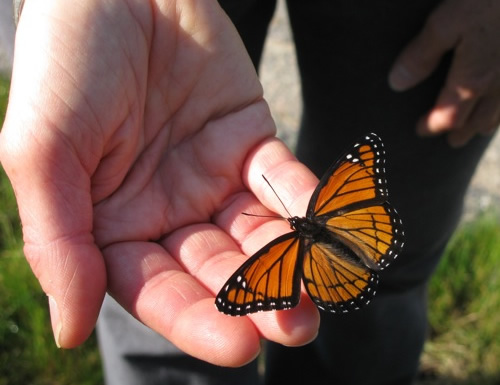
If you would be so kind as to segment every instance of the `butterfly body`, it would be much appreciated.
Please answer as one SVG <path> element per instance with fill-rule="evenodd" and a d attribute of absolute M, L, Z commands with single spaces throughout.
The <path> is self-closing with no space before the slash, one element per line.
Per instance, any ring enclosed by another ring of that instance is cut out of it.
<path fill-rule="evenodd" d="M 323 226 L 312 219 L 306 217 L 302 217 L 294 216 L 295 217 L 287 218 L 290 226 L 293 230 L 297 231 L 300 236 L 307 239 L 307 238 L 312 239 L 316 237 L 323 237 L 328 235 L 324 230 Z"/>
<path fill-rule="evenodd" d="M 378 271 L 384 268 L 397 257 L 403 247 L 404 237 L 401 221 L 395 209 L 388 203 L 384 164 L 385 160 L 382 141 L 376 134 L 369 134 L 352 146 L 325 174 L 312 195 L 305 217 L 294 216 L 287 219 L 293 231 L 285 234 L 270 242 L 251 257 L 232 275 L 216 297 L 216 306 L 221 312 L 231 315 L 243 315 L 259 311 L 288 309 L 298 305 L 300 298 L 301 278 L 309 295 L 320 309 L 336 313 L 343 313 L 360 308 L 369 303 L 375 294 L 378 281 Z"/>
<path fill-rule="evenodd" d="M 348 259 L 353 263 L 359 264 L 363 263 L 361 259 L 352 253 L 351 249 L 347 247 L 340 241 L 336 239 L 332 232 L 327 230 L 323 223 L 321 223 L 312 218 L 302 217 L 294 216 L 296 217 L 287 218 L 291 228 L 296 231 L 296 236 L 302 244 L 302 247 L 310 248 L 310 243 L 317 243 L 328 249 L 336 255 L 342 255 L 343 258 Z M 375 270 L 379 270 L 378 265 L 372 265 L 371 268 Z"/>

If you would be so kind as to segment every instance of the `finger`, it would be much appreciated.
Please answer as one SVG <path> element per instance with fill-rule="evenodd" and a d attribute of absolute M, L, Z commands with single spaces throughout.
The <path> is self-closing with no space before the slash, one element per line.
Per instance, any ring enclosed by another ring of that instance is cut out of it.
<path fill-rule="evenodd" d="M 175 232 L 164 242 L 165 246 L 180 262 L 184 269 L 205 285 L 213 293 L 218 293 L 226 281 L 234 272 L 248 257 L 241 254 L 240 250 L 229 236 L 215 226 L 210 228 L 205 225 L 194 225 Z M 293 311 L 277 312 L 268 312 L 253 314 L 246 318 L 254 324 L 253 328 L 257 330 L 259 336 L 284 345 L 293 346 L 303 345 L 315 338 L 319 324 L 319 319 L 317 310 L 310 299 L 306 297 Z M 273 237 L 273 225 L 278 228 L 277 223 L 267 223 L 267 229 L 260 234 L 267 233 Z M 254 242 L 252 253 L 262 246 L 260 242 Z M 213 308 L 215 309 L 215 300 L 212 293 Z M 228 320 L 235 318 L 225 315 Z"/>
<path fill-rule="evenodd" d="M 291 231 L 289 224 L 282 220 L 272 220 L 268 218 L 250 217 L 241 215 L 242 211 L 257 214 L 271 214 L 261 207 L 260 201 L 283 216 L 296 215 L 304 216 L 312 193 L 318 182 L 317 178 L 302 164 L 294 157 L 282 142 L 274 138 L 264 142 L 249 155 L 243 174 L 247 184 L 251 187 L 258 199 L 248 194 L 242 194 L 225 206 L 225 210 L 214 217 L 214 222 L 233 237 L 238 243 L 246 255 L 252 255 L 266 244 L 280 235 Z M 283 344 L 296 346 L 309 342 L 315 338 L 319 321 L 319 315 L 315 306 L 307 295 L 304 295 L 295 311 L 275 312 L 266 312 L 251 316 L 263 336 Z M 248 258 L 244 257 L 240 260 L 234 261 L 225 278 L 226 279 Z M 289 327 L 284 327 L 283 319 L 287 320 Z M 268 184 L 261 175 L 265 175 L 272 188 Z M 261 322 L 264 317 L 266 322 Z M 266 329 L 259 326 L 265 325 Z"/>
<path fill-rule="evenodd" d="M 495 97 L 489 95 L 479 101 L 476 105 L 469 118 L 462 128 L 450 132 L 447 137 L 450 146 L 458 148 L 463 146 L 477 134 L 488 136 L 495 133 L 500 123 L 500 107 L 496 101 Z"/>
<path fill-rule="evenodd" d="M 27 243 L 24 250 L 28 261 L 43 290 L 48 295 L 52 329 L 56 345 L 63 348 L 73 348 L 79 345 L 87 339 L 94 329 L 106 289 L 106 278 L 104 265 L 99 250 L 91 242 L 91 238 L 80 240 L 74 238 L 68 239 L 56 240 L 49 243 L 42 242 L 38 245 Z"/>
<path fill-rule="evenodd" d="M 318 182 L 317 177 L 300 162 L 295 157 L 285 145 L 279 139 L 273 138 L 263 142 L 248 156 L 243 172 L 243 177 L 246 184 L 259 200 L 267 207 L 285 217 L 296 215 L 304 216 L 311 196 Z M 272 189 L 263 177 L 263 174 L 271 185 Z"/>
<path fill-rule="evenodd" d="M 457 19 L 451 16 L 455 11 L 454 7 L 445 1 L 434 10 L 428 18 L 424 26 L 417 36 L 405 47 L 396 60 L 389 73 L 389 84 L 394 91 L 403 91 L 411 88 L 425 79 L 435 70 L 443 55 L 455 45 L 459 37 L 460 24 L 456 22 Z"/>
<path fill-rule="evenodd" d="M 448 81 L 444 88 L 441 92 L 436 103 L 425 117 L 418 122 L 417 127 L 418 134 L 424 136 L 432 136 L 456 129 L 462 128 L 468 119 L 478 100 L 477 95 L 470 88 L 458 85 L 464 83 L 455 78 L 454 74 L 450 72 Z"/>
<path fill-rule="evenodd" d="M 254 359 L 260 350 L 259 335 L 251 321 L 247 317 L 233 318 L 218 312 L 214 304 L 214 295 L 190 274 L 186 273 L 160 244 L 146 242 L 118 243 L 105 249 L 106 262 L 110 271 L 109 282 L 110 293 L 122 306 L 139 320 L 165 337 L 186 353 L 214 364 L 226 366 L 240 366 Z M 178 251 L 190 253 L 195 244 L 177 245 Z M 217 241 L 217 237 L 212 237 L 212 241 Z M 219 238 L 219 244 L 225 244 Z M 205 259 L 202 252 L 201 260 Z M 175 240 L 169 243 L 176 244 Z"/>
<path fill-rule="evenodd" d="M 482 61 L 477 58 L 482 56 L 476 50 L 476 45 L 464 41 L 455 51 L 453 62 L 448 74 L 445 85 L 441 91 L 435 105 L 429 112 L 427 116 L 418 123 L 417 130 L 420 135 L 436 135 L 444 132 L 458 129 L 462 131 L 471 130 L 475 133 L 479 130 L 479 122 L 471 123 L 472 115 L 477 114 L 474 119 L 497 119 L 498 102 L 498 96 L 490 91 L 495 89 L 493 78 L 483 67 Z M 451 136 L 466 139 L 474 135 L 461 133 Z M 478 112 L 485 115 L 480 118 Z M 487 127 L 491 129 L 492 122 Z M 480 99 L 485 104 L 479 103 Z"/>

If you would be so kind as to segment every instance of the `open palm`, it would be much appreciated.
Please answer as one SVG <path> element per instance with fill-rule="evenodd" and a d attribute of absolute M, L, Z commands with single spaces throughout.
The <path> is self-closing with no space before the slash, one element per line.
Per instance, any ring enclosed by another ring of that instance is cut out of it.
<path fill-rule="evenodd" d="M 9 106 L 0 141 L 1 160 L 14 186 L 23 225 L 26 256 L 49 299 L 52 321 L 57 343 L 66 348 L 80 344 L 93 328 L 106 290 L 130 313 L 192 355 L 220 365 L 242 365 L 258 353 L 260 336 L 289 345 L 300 345 L 314 338 L 319 323 L 317 311 L 308 299 L 292 311 L 233 318 L 218 313 L 214 305 L 214 294 L 245 258 L 269 240 L 287 229 L 287 223 L 240 216 L 241 211 L 265 212 L 260 202 L 279 208 L 260 176 L 266 174 L 295 214 L 302 214 L 316 180 L 273 135 L 275 129 L 256 74 L 233 27 L 215 2 L 167 1 L 156 2 L 124 1 L 96 2 L 84 0 L 71 2 L 27 2 L 18 29 L 15 62 Z"/>

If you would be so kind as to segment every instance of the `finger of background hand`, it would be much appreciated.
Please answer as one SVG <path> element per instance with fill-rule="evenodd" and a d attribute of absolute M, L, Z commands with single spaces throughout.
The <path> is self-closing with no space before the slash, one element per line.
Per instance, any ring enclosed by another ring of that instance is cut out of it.
<path fill-rule="evenodd" d="M 477 103 L 468 120 L 460 129 L 452 130 L 448 135 L 448 142 L 453 147 L 460 147 L 464 145 L 477 134 L 486 135 L 491 135 L 495 133 L 499 126 L 500 122 L 500 106 L 498 103 L 498 98 L 488 95 Z"/>
<path fill-rule="evenodd" d="M 455 12 L 452 2 L 444 1 L 431 13 L 422 29 L 419 33 L 403 50 L 398 57 L 389 73 L 389 83 L 392 89 L 396 91 L 403 91 L 413 87 L 429 76 L 437 66 L 443 55 L 455 45 L 459 37 L 459 32 L 460 24 L 455 23 L 456 19 L 450 16 Z"/>
<path fill-rule="evenodd" d="M 467 87 L 460 85 L 464 83 L 455 78 L 451 71 L 447 83 L 441 92 L 436 102 L 427 115 L 420 120 L 417 125 L 417 131 L 419 135 L 426 136 L 431 136 L 440 134 L 455 129 L 461 129 L 466 123 L 478 100 L 477 94 Z"/>
<path fill-rule="evenodd" d="M 109 273 L 109 289 L 111 294 L 122 306 L 139 320 L 165 337 L 186 353 L 214 364 L 226 366 L 240 366 L 254 359 L 260 350 L 260 337 L 254 326 L 247 317 L 233 318 L 218 312 L 214 303 L 214 295 L 192 275 L 184 271 L 181 266 L 160 244 L 149 242 L 128 242 L 115 244 L 106 248 L 104 252 Z M 206 260 L 207 250 L 197 248 L 196 243 L 206 235 L 216 244 L 202 242 L 203 245 L 224 247 L 227 243 L 225 239 L 221 239 L 209 229 L 205 229 L 200 225 L 201 234 L 193 236 L 192 241 L 177 243 L 182 236 L 170 241 L 162 241 L 181 254 L 190 253 L 192 248 L 199 250 L 200 254 L 190 257 L 203 264 L 209 265 L 210 259 Z M 225 252 L 232 254 L 230 249 Z M 188 228 L 187 233 L 192 234 Z"/>
<path fill-rule="evenodd" d="M 462 41 L 455 49 L 452 63 L 446 79 L 446 83 L 441 91 L 435 104 L 431 109 L 426 117 L 420 121 L 417 130 L 421 135 L 436 135 L 446 131 L 457 129 L 464 130 L 472 126 L 468 123 L 480 100 L 490 100 L 494 103 L 498 103 L 498 95 L 494 95 L 495 83 L 495 72 L 486 63 L 487 54 L 477 44 L 477 39 L 471 38 Z"/>

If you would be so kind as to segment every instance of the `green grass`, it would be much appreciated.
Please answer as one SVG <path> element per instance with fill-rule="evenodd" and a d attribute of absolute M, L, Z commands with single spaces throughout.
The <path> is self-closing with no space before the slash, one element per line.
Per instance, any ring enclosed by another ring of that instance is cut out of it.
<path fill-rule="evenodd" d="M 481 215 L 473 222 L 463 225 L 451 242 L 429 286 L 429 302 L 430 338 L 426 345 L 422 361 L 423 378 L 419 380 L 419 385 L 461 385 L 476 384 L 489 385 L 500 383 L 500 222 L 498 213 Z M 57 349 L 53 341 L 50 325 L 47 301 L 22 254 L 21 231 L 14 197 L 9 183 L 4 174 L 0 173 L 0 385 L 89 384 L 101 384 L 103 380 L 98 350 L 94 334 L 82 347 L 71 351 Z M 0 79 L 0 123 L 7 103 L 8 82 Z"/>
<path fill-rule="evenodd" d="M 496 209 L 490 212 L 482 214 L 472 222 L 464 224 L 451 241 L 447 251 L 429 285 L 429 293 L 431 336 L 426 346 L 422 361 L 423 371 L 433 377 L 441 378 L 441 382 L 434 380 L 424 383 L 429 384 L 480 384 L 484 385 L 500 383 L 500 221 L 500 214 Z"/>
<path fill-rule="evenodd" d="M 8 100 L 9 82 L 9 81 L 5 79 L 0 76 L 0 123 L 3 123 L 3 121 L 5 114 L 7 104 Z"/>
<path fill-rule="evenodd" d="M 51 333 L 47 301 L 23 256 L 20 248 L 16 250 L 5 250 L 0 253 L 0 307 L 2 311 L 0 318 L 0 384 L 40 384 L 102 384 L 102 377 L 99 354 L 94 336 L 80 348 L 73 350 L 63 350 L 56 347 Z"/>

